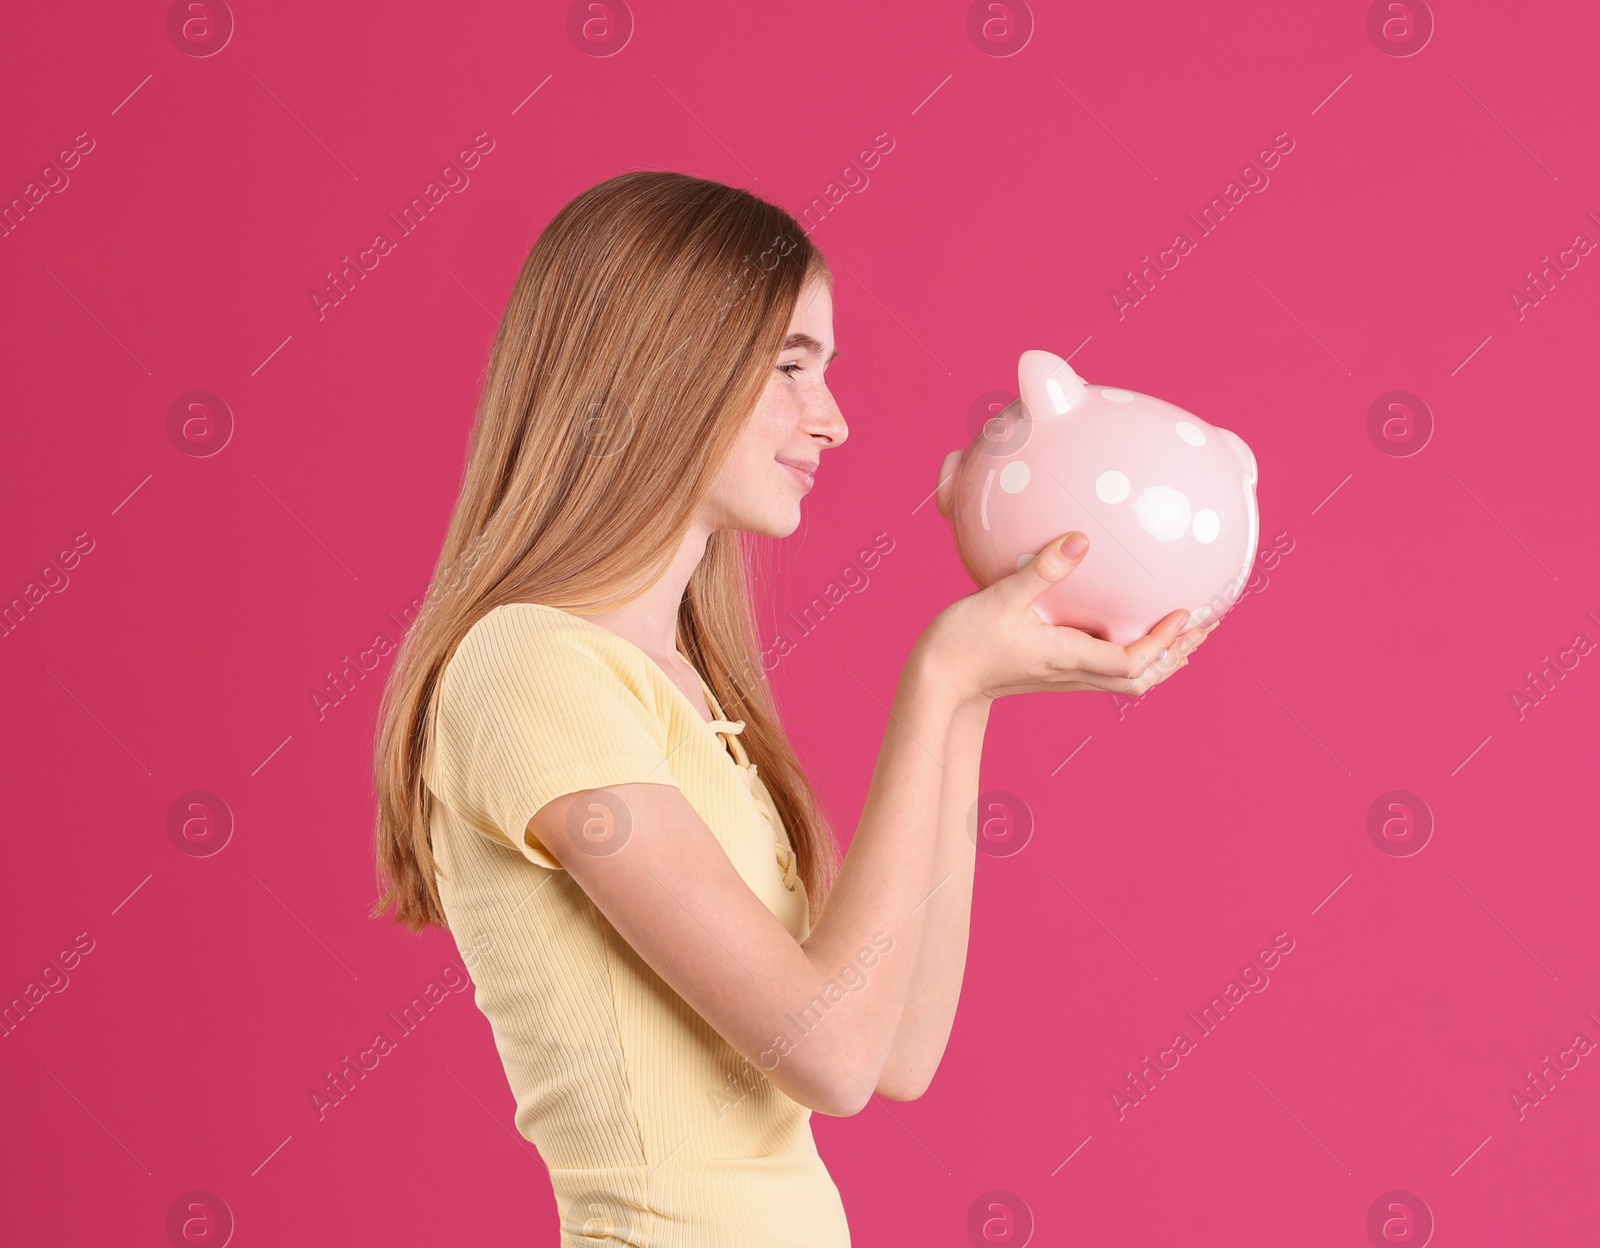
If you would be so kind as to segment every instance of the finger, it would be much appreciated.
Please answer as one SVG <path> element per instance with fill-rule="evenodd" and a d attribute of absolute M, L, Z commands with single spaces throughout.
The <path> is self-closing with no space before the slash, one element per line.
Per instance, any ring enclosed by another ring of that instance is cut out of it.
<path fill-rule="evenodd" d="M 1176 669 L 1177 660 L 1192 650 L 1195 643 L 1184 639 L 1196 637 L 1202 630 L 1194 629 L 1184 632 L 1190 613 L 1180 608 L 1158 622 L 1146 636 L 1124 647 L 1092 640 L 1084 644 L 1093 648 L 1079 651 L 1073 656 L 1081 669 L 1106 678 L 1103 687 L 1112 692 L 1139 692 L 1135 687 L 1146 674 L 1152 672 L 1160 679 Z"/>
<path fill-rule="evenodd" d="M 1176 645 L 1187 652 L 1199 646 L 1212 634 L 1217 626 L 1218 621 L 1214 621 L 1210 624 L 1188 628 L 1181 632 L 1176 640 Z"/>
<path fill-rule="evenodd" d="M 1134 696 L 1140 696 L 1168 679 L 1179 670 L 1190 663 L 1187 655 L 1181 655 L 1175 650 L 1169 650 L 1148 666 L 1140 676 L 1129 681 L 1130 691 Z"/>
<path fill-rule="evenodd" d="M 1161 636 L 1164 646 L 1172 644 L 1187 628 L 1190 622 L 1191 614 L 1187 609 L 1177 609 L 1157 623 L 1148 636 Z"/>
<path fill-rule="evenodd" d="M 1139 697 L 1189 663 L 1189 656 L 1199 643 L 1186 644 L 1182 633 L 1174 644 L 1148 658 L 1142 651 L 1150 636 L 1122 650 L 1122 670 L 1116 674 L 1102 674 L 1085 669 L 1082 675 L 1095 689 L 1127 696 Z M 1190 636 L 1203 630 L 1192 630 Z"/>
<path fill-rule="evenodd" d="M 1204 636 L 1189 634 L 1179 637 L 1163 659 L 1159 660 L 1156 666 L 1162 666 L 1168 674 L 1186 663 L 1194 653 L 1204 642 Z"/>
<path fill-rule="evenodd" d="M 1086 536 L 1077 530 L 1047 544 L 1017 572 L 996 582 L 993 587 L 1007 604 L 1018 611 L 1028 607 L 1044 592 L 1067 577 L 1079 564 L 1087 553 L 1089 544 Z"/>
<path fill-rule="evenodd" d="M 1184 649 L 1184 653 L 1191 653 L 1205 643 L 1209 638 L 1216 628 L 1216 623 L 1199 630 L 1195 630 L 1190 634 L 1186 635 L 1187 639 L 1180 637 L 1179 643 Z"/>
<path fill-rule="evenodd" d="M 1177 656 L 1171 653 L 1175 648 L 1179 637 L 1189 619 L 1189 611 L 1180 609 L 1165 617 L 1144 637 L 1130 644 L 1127 648 L 1132 669 L 1127 675 L 1138 679 L 1151 665 Z"/>
<path fill-rule="evenodd" d="M 1165 680 L 1188 661 L 1187 655 L 1183 653 L 1175 646 L 1162 652 L 1146 665 L 1138 675 L 1132 678 L 1132 683 L 1142 691 L 1146 691 Z"/>

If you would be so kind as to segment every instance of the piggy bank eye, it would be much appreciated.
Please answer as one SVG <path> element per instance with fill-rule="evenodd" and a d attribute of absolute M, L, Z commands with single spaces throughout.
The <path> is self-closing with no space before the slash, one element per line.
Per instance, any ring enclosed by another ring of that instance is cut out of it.
<path fill-rule="evenodd" d="M 976 448 L 997 458 L 1009 457 L 1020 453 L 1030 441 L 1034 426 L 1031 415 L 1025 403 L 1019 397 L 987 417 L 976 436 L 974 444 Z"/>

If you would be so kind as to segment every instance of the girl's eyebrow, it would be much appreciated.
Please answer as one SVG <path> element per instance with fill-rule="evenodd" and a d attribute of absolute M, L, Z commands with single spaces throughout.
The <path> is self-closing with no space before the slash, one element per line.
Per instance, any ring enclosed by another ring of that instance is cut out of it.
<path fill-rule="evenodd" d="M 801 332 L 791 334 L 786 338 L 782 350 L 803 349 L 820 356 L 823 351 L 823 344 L 808 334 Z M 836 348 L 825 362 L 830 363 L 839 356 L 839 352 Z"/>

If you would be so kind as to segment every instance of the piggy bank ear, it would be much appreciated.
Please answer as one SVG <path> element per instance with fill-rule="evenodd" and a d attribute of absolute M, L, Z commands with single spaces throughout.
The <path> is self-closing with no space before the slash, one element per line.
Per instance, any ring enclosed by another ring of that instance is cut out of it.
<path fill-rule="evenodd" d="M 1018 368 L 1019 388 L 1022 399 L 1032 417 L 1037 420 L 1063 415 L 1078 406 L 1087 395 L 1087 386 L 1064 359 L 1045 350 L 1027 350 L 1020 356 Z"/>
<path fill-rule="evenodd" d="M 1250 447 L 1236 434 L 1230 430 L 1218 428 L 1218 432 L 1226 444 L 1230 447 L 1244 469 L 1248 483 L 1253 487 L 1258 483 L 1258 472 L 1256 459 Z"/>
<path fill-rule="evenodd" d="M 948 516 L 951 512 L 955 491 L 955 478 L 964 456 L 964 450 L 953 450 L 947 454 L 940 468 L 938 484 L 936 490 L 936 505 L 941 513 Z"/>

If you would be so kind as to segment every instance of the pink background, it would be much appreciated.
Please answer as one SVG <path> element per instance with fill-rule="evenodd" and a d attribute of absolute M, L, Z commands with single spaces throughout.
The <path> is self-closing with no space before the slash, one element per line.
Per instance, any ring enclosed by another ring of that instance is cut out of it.
<path fill-rule="evenodd" d="M 446 934 L 417 939 L 365 915 L 372 898 L 370 743 L 384 661 L 320 719 L 310 696 L 424 595 L 454 492 L 491 330 L 527 248 L 561 204 L 627 168 L 669 167 L 745 186 L 796 213 L 834 184 L 857 188 L 807 223 L 837 273 L 835 392 L 851 424 L 768 581 L 767 641 L 882 533 L 894 549 L 772 673 L 797 745 L 846 837 L 862 804 L 899 664 L 934 613 L 971 588 L 928 493 L 980 395 L 1013 388 L 1020 350 L 1054 349 L 1090 380 L 1154 393 L 1241 433 L 1261 462 L 1262 547 L 1285 550 L 1186 672 L 1133 707 L 1092 694 L 1007 698 L 992 714 L 983 784 L 1025 802 L 1036 826 L 1020 854 L 980 857 L 968 979 L 946 1060 L 926 1097 L 812 1123 L 861 1245 L 966 1244 L 969 1209 L 988 1192 L 1026 1214 L 991 1242 L 1071 1243 L 1363 1244 L 1373 1201 L 1398 1189 L 1430 1209 L 1440 1244 L 1572 1243 L 1594 1234 L 1600 1049 L 1519 1118 L 1508 1094 L 1581 1032 L 1600 1040 L 1600 930 L 1594 891 L 1600 657 L 1572 647 L 1600 640 L 1594 504 L 1600 254 L 1590 254 L 1520 318 L 1510 295 L 1581 232 L 1600 243 L 1594 6 L 1437 5 L 1428 45 L 1406 57 L 1368 37 L 1365 5 L 1041 6 L 1019 52 L 968 37 L 965 6 L 824 3 L 635 5 L 632 40 L 606 57 L 568 35 L 566 6 L 235 5 L 231 41 L 205 58 L 179 50 L 160 4 L 14 7 L 0 60 L 6 202 L 81 133 L 94 147 L 0 244 L 6 389 L 0 600 L 22 597 L 77 534 L 93 549 L 0 639 L 9 721 L 11 889 L 0 927 L 0 998 L 13 1000 L 79 932 L 93 949 L 0 1043 L 7 1237 L 18 1243 L 163 1245 L 173 1202 L 199 1190 L 232 1210 L 235 1244 L 556 1242 L 554 1205 L 541 1161 L 510 1127 L 512 1103 L 484 1018 L 454 993 L 320 1121 L 310 1094 L 458 956 Z M 470 180 L 320 320 L 308 295 L 479 134 L 494 141 Z M 1249 999 L 1120 1120 L 1109 1095 L 1281 931 L 1295 946 Z M 1270 179 L 1120 319 L 1109 296 L 1278 134 L 1295 142 Z M 167 835 L 168 808 L 191 789 L 217 794 L 236 823 L 221 853 L 192 857 Z M 1436 425 L 1418 454 L 1387 454 L 1366 432 L 1372 400 L 1397 388 L 1422 397 Z M 1369 807 L 1391 789 L 1414 793 L 1436 824 L 1420 854 L 1384 854 L 1366 832 Z M 168 407 L 196 389 L 222 397 L 235 425 L 219 453 L 197 457 L 168 436 Z M 1565 648 L 1570 668 L 1519 713 L 1510 693 Z M 894 146 L 865 178 L 844 169 L 880 135 Z"/>

